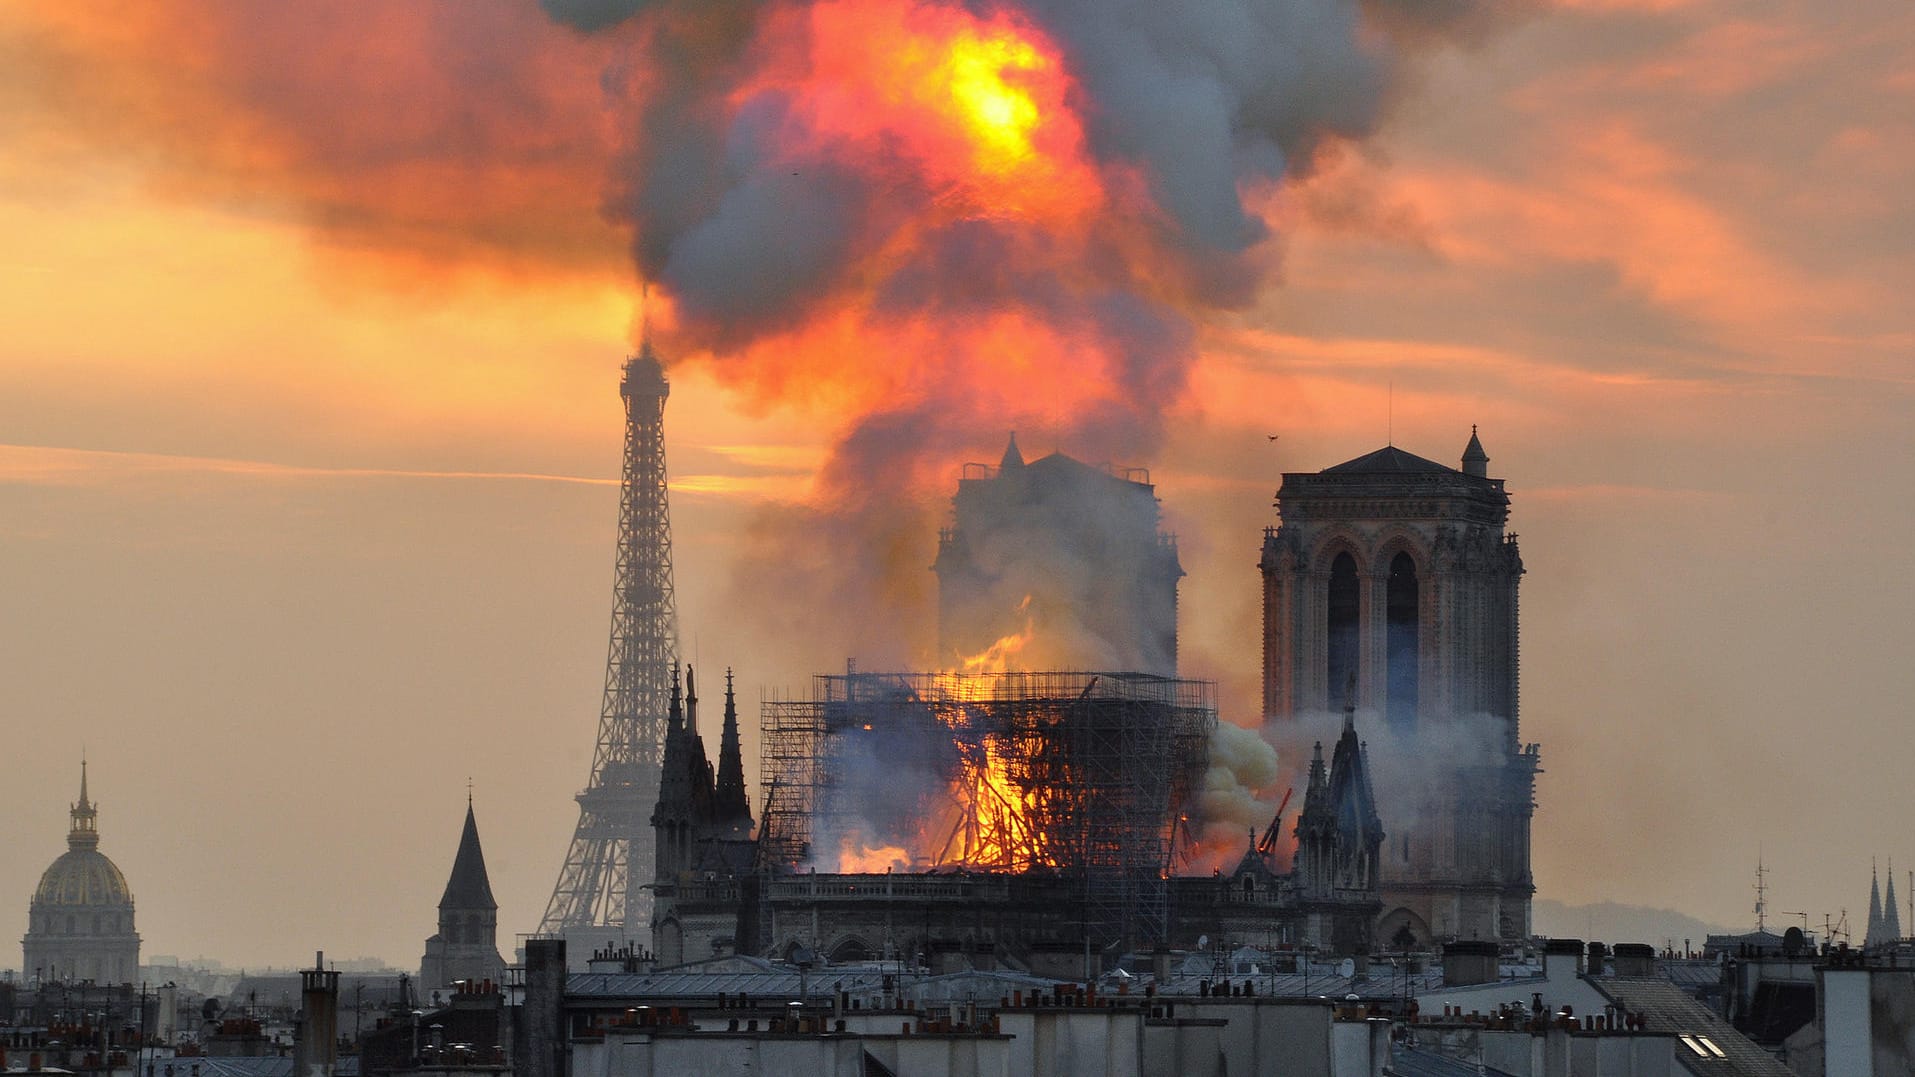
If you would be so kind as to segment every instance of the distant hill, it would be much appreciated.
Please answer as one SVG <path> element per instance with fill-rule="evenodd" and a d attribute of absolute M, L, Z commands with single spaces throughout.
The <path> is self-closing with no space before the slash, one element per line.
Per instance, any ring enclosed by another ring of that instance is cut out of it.
<path fill-rule="evenodd" d="M 1700 950 L 1707 935 L 1732 933 L 1753 930 L 1753 924 L 1731 927 L 1709 923 L 1675 910 L 1603 902 L 1585 905 L 1570 905 L 1559 901 L 1538 899 L 1532 905 L 1532 930 L 1538 935 L 1600 941 L 1613 945 L 1619 942 L 1646 942 L 1660 950 L 1668 943 L 1679 949 L 1687 938 L 1693 949 Z"/>

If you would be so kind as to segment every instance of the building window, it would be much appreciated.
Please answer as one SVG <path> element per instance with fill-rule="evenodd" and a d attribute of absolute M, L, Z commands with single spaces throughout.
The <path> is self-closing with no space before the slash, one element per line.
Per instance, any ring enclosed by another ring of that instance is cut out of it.
<path fill-rule="evenodd" d="M 1327 701 L 1330 711 L 1341 711 L 1349 704 L 1352 682 L 1358 667 L 1360 610 L 1359 587 L 1355 560 L 1347 551 L 1333 559 L 1328 589 L 1327 650 Z"/>
<path fill-rule="evenodd" d="M 1387 717 L 1393 728 L 1407 732 L 1415 727 L 1418 702 L 1419 656 L 1419 588 L 1415 562 L 1407 553 L 1399 553 L 1392 560 L 1388 576 L 1386 606 L 1386 662 L 1388 673 Z"/>

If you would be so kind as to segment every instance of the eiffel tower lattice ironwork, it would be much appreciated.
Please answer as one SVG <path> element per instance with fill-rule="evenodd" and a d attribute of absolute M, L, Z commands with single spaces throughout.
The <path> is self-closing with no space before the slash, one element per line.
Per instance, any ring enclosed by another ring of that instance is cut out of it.
<path fill-rule="evenodd" d="M 578 795 L 580 818 L 539 932 L 561 935 L 578 928 L 612 929 L 649 938 L 651 904 L 646 886 L 654 868 L 654 840 L 650 820 L 658 799 L 660 758 L 670 693 L 670 670 L 676 659 L 677 629 L 663 436 L 663 412 L 670 387 L 647 335 L 638 353 L 625 363 L 620 389 L 626 411 L 623 472 L 607 672 L 592 773 L 587 788 Z"/>

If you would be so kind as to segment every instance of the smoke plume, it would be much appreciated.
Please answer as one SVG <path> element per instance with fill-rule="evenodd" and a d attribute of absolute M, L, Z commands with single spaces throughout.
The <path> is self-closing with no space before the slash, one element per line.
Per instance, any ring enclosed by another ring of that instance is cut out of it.
<path fill-rule="evenodd" d="M 627 52 L 605 75 L 627 135 L 611 209 L 631 226 L 636 267 L 670 306 L 653 319 L 680 353 L 703 357 L 754 400 L 805 407 L 833 430 L 834 452 L 801 518 L 780 507 L 775 539 L 742 568 L 751 594 L 789 594 L 800 609 L 831 603 L 896 609 L 923 602 L 932 495 L 1009 428 L 1045 431 L 1084 459 L 1147 459 L 1190 378 L 1197 320 L 1246 305 L 1277 267 L 1271 226 L 1256 209 L 1285 178 L 1308 172 L 1323 146 L 1372 132 L 1406 56 L 1426 43 L 1475 28 L 1495 5 L 1469 0 L 1200 0 L 1171 6 L 1146 0 L 785 0 L 778 2 L 547 0 L 553 18 L 588 34 L 618 30 Z M 922 630 L 886 622 L 830 642 L 881 660 L 920 660 L 929 653 Z M 876 540 L 884 548 L 918 535 L 915 557 L 830 557 L 847 539 Z"/>
<path fill-rule="evenodd" d="M 1195 819 L 1199 824 L 1197 855 L 1188 869 L 1229 868 L 1272 822 L 1275 804 L 1270 798 L 1281 776 L 1278 753 L 1257 731 L 1220 721 L 1210 740 L 1209 763 L 1197 800 Z M 1289 850 L 1294 810 L 1300 806 L 1300 796 L 1287 808 L 1285 824 L 1280 833 L 1279 849 Z"/>
<path fill-rule="evenodd" d="M 1507 764 L 1506 721 L 1484 712 L 1420 722 L 1412 733 L 1395 728 L 1373 713 L 1358 711 L 1355 726 L 1363 744 L 1386 835 L 1399 835 L 1415 820 L 1438 813 L 1455 799 L 1459 777 L 1484 768 L 1496 768 Z M 1275 721 L 1266 726 L 1286 760 L 1306 766 L 1315 744 L 1323 744 L 1326 760 L 1342 730 L 1343 715 L 1318 712 L 1300 715 L 1293 721 Z M 1296 777 L 1297 795 L 1294 805 L 1300 807 L 1305 777 L 1301 769 Z"/>

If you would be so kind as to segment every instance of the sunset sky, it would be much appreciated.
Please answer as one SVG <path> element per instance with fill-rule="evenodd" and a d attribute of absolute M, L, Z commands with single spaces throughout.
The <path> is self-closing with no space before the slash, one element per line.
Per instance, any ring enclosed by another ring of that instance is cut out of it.
<path fill-rule="evenodd" d="M 17 4 L 0 9 L 0 735 L 0 927 L 24 933 L 31 888 L 63 843 L 85 751 L 103 842 L 134 888 L 145 954 L 288 966 L 315 949 L 416 967 L 455 848 L 469 779 L 505 936 L 535 929 L 578 814 L 602 689 L 622 424 L 616 376 L 641 322 L 640 279 L 672 381 L 667 434 L 683 656 L 737 671 L 746 709 L 844 665 L 932 664 L 926 609 L 938 522 L 964 460 L 996 460 L 1012 427 L 1025 449 L 1148 467 L 1181 550 L 1183 671 L 1217 681 L 1224 720 L 1255 725 L 1260 622 L 1257 556 L 1281 472 L 1323 469 L 1385 443 L 1454 465 L 1474 425 L 1510 493 L 1524 557 L 1522 736 L 1543 746 L 1533 850 L 1539 899 L 1648 905 L 1748 927 L 1759 852 L 1776 923 L 1865 913 L 1871 856 L 1912 869 L 1915 528 L 1915 9 L 1903 1 L 1569 0 L 1545 6 L 1491 4 L 1454 26 L 1363 25 L 1352 49 L 1374 98 L 1356 115 L 1333 93 L 1278 168 L 1249 152 L 1223 170 L 1250 223 L 1216 217 L 1203 168 L 1170 175 L 1148 139 L 1126 142 L 1123 89 L 1090 61 L 1099 38 L 1069 33 L 1064 0 L 964 15 L 927 0 L 849 0 L 769 8 L 767 39 L 804 42 L 712 84 L 704 29 L 675 27 L 672 3 L 587 33 L 528 3 L 393 3 L 342 6 Z M 670 223 L 661 118 L 778 96 L 739 191 L 772 176 L 770 250 Z M 1000 252 L 1059 291 L 1008 310 L 962 292 Z M 954 50 L 919 68 L 912 48 L 829 51 L 834 21 Z M 677 39 L 697 93 L 644 62 Z M 828 189 L 845 215 L 827 232 L 809 199 Z M 982 219 L 1002 248 L 948 242 Z"/>

